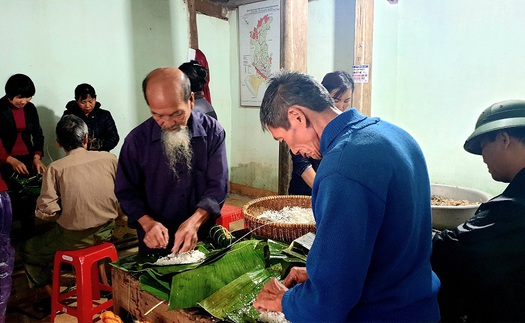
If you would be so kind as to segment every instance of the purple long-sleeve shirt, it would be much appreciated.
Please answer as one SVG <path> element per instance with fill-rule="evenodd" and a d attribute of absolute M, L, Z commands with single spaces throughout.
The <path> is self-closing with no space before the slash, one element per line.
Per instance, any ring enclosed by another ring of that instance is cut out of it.
<path fill-rule="evenodd" d="M 221 125 L 214 119 L 199 112 L 193 111 L 188 123 L 190 131 L 193 155 L 191 172 L 186 167 L 178 166 L 178 180 L 168 166 L 168 160 L 163 151 L 161 139 L 161 128 L 151 117 L 131 131 L 126 138 L 120 152 L 116 177 L 115 190 L 116 195 L 123 211 L 128 217 L 128 225 L 137 229 L 140 253 L 148 253 L 153 252 L 143 244 L 144 232 L 137 220 L 147 214 L 164 225 L 170 230 L 170 242 L 166 250 L 171 250 L 175 233 L 180 224 L 190 217 L 198 207 L 210 212 L 210 217 L 206 224 L 202 226 L 199 232 L 200 237 L 207 234 L 209 228 L 220 214 L 220 210 L 226 198 L 228 190 L 228 171 L 225 142 L 225 132 Z"/>

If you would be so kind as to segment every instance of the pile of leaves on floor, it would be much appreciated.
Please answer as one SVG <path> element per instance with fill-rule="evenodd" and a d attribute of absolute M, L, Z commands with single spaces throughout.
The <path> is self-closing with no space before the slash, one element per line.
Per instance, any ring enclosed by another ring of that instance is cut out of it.
<path fill-rule="evenodd" d="M 232 238 L 226 246 L 223 239 L 207 242 L 199 242 L 197 249 L 206 254 L 206 258 L 200 263 L 160 266 L 155 264 L 156 258 L 136 254 L 116 261 L 112 265 L 130 273 L 140 281 L 141 289 L 169 302 L 167 306 L 169 310 L 199 307 L 218 319 L 234 322 L 256 322 L 260 314 L 252 305 L 253 301 L 264 285 L 273 277 L 282 279 L 292 266 L 305 266 L 307 251 L 294 248 L 294 244 L 267 239 L 249 238 L 242 237 L 236 240 Z"/>

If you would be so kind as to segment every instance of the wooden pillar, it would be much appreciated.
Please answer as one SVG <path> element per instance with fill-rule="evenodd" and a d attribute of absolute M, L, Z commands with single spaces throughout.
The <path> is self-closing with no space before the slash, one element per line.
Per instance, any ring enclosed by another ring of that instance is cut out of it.
<path fill-rule="evenodd" d="M 306 73 L 307 69 L 308 6 L 308 1 L 304 0 L 281 0 L 281 67 L 286 70 L 293 71 L 297 71 Z M 289 150 L 289 147 L 284 143 L 279 144 L 279 171 L 278 194 L 288 194 L 288 189 L 291 176 L 292 166 Z"/>
<path fill-rule="evenodd" d="M 353 99 L 353 105 L 357 107 L 364 115 L 371 115 L 371 99 L 372 65 L 373 31 L 374 1 L 366 0 L 356 0 L 355 44 L 354 45 L 354 65 L 369 65 L 369 78 L 367 83 L 359 83 L 355 84 L 355 89 Z"/>
<path fill-rule="evenodd" d="M 188 11 L 189 17 L 189 39 L 189 47 L 194 49 L 198 49 L 199 48 L 198 43 L 198 33 L 197 24 L 196 11 L 197 13 L 196 7 L 195 0 L 187 0 Z"/>

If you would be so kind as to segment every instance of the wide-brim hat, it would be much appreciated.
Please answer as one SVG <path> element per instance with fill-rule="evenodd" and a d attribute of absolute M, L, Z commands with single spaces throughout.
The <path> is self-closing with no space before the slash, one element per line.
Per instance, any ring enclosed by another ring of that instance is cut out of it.
<path fill-rule="evenodd" d="M 492 104 L 492 105 L 483 111 L 477 120 L 474 132 L 469 136 L 465 142 L 464 147 L 465 150 L 471 153 L 481 155 L 481 140 L 484 134 L 491 132 L 510 128 L 525 127 L 525 100 L 509 100 Z"/>

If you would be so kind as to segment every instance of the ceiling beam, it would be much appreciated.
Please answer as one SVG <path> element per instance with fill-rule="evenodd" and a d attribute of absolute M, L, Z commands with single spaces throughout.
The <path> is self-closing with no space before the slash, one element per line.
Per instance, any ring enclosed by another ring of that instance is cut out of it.
<path fill-rule="evenodd" d="M 225 5 L 212 2 L 209 0 L 187 0 L 194 2 L 196 12 L 197 12 L 213 17 L 225 20 L 228 20 L 228 15 L 229 9 Z"/>

